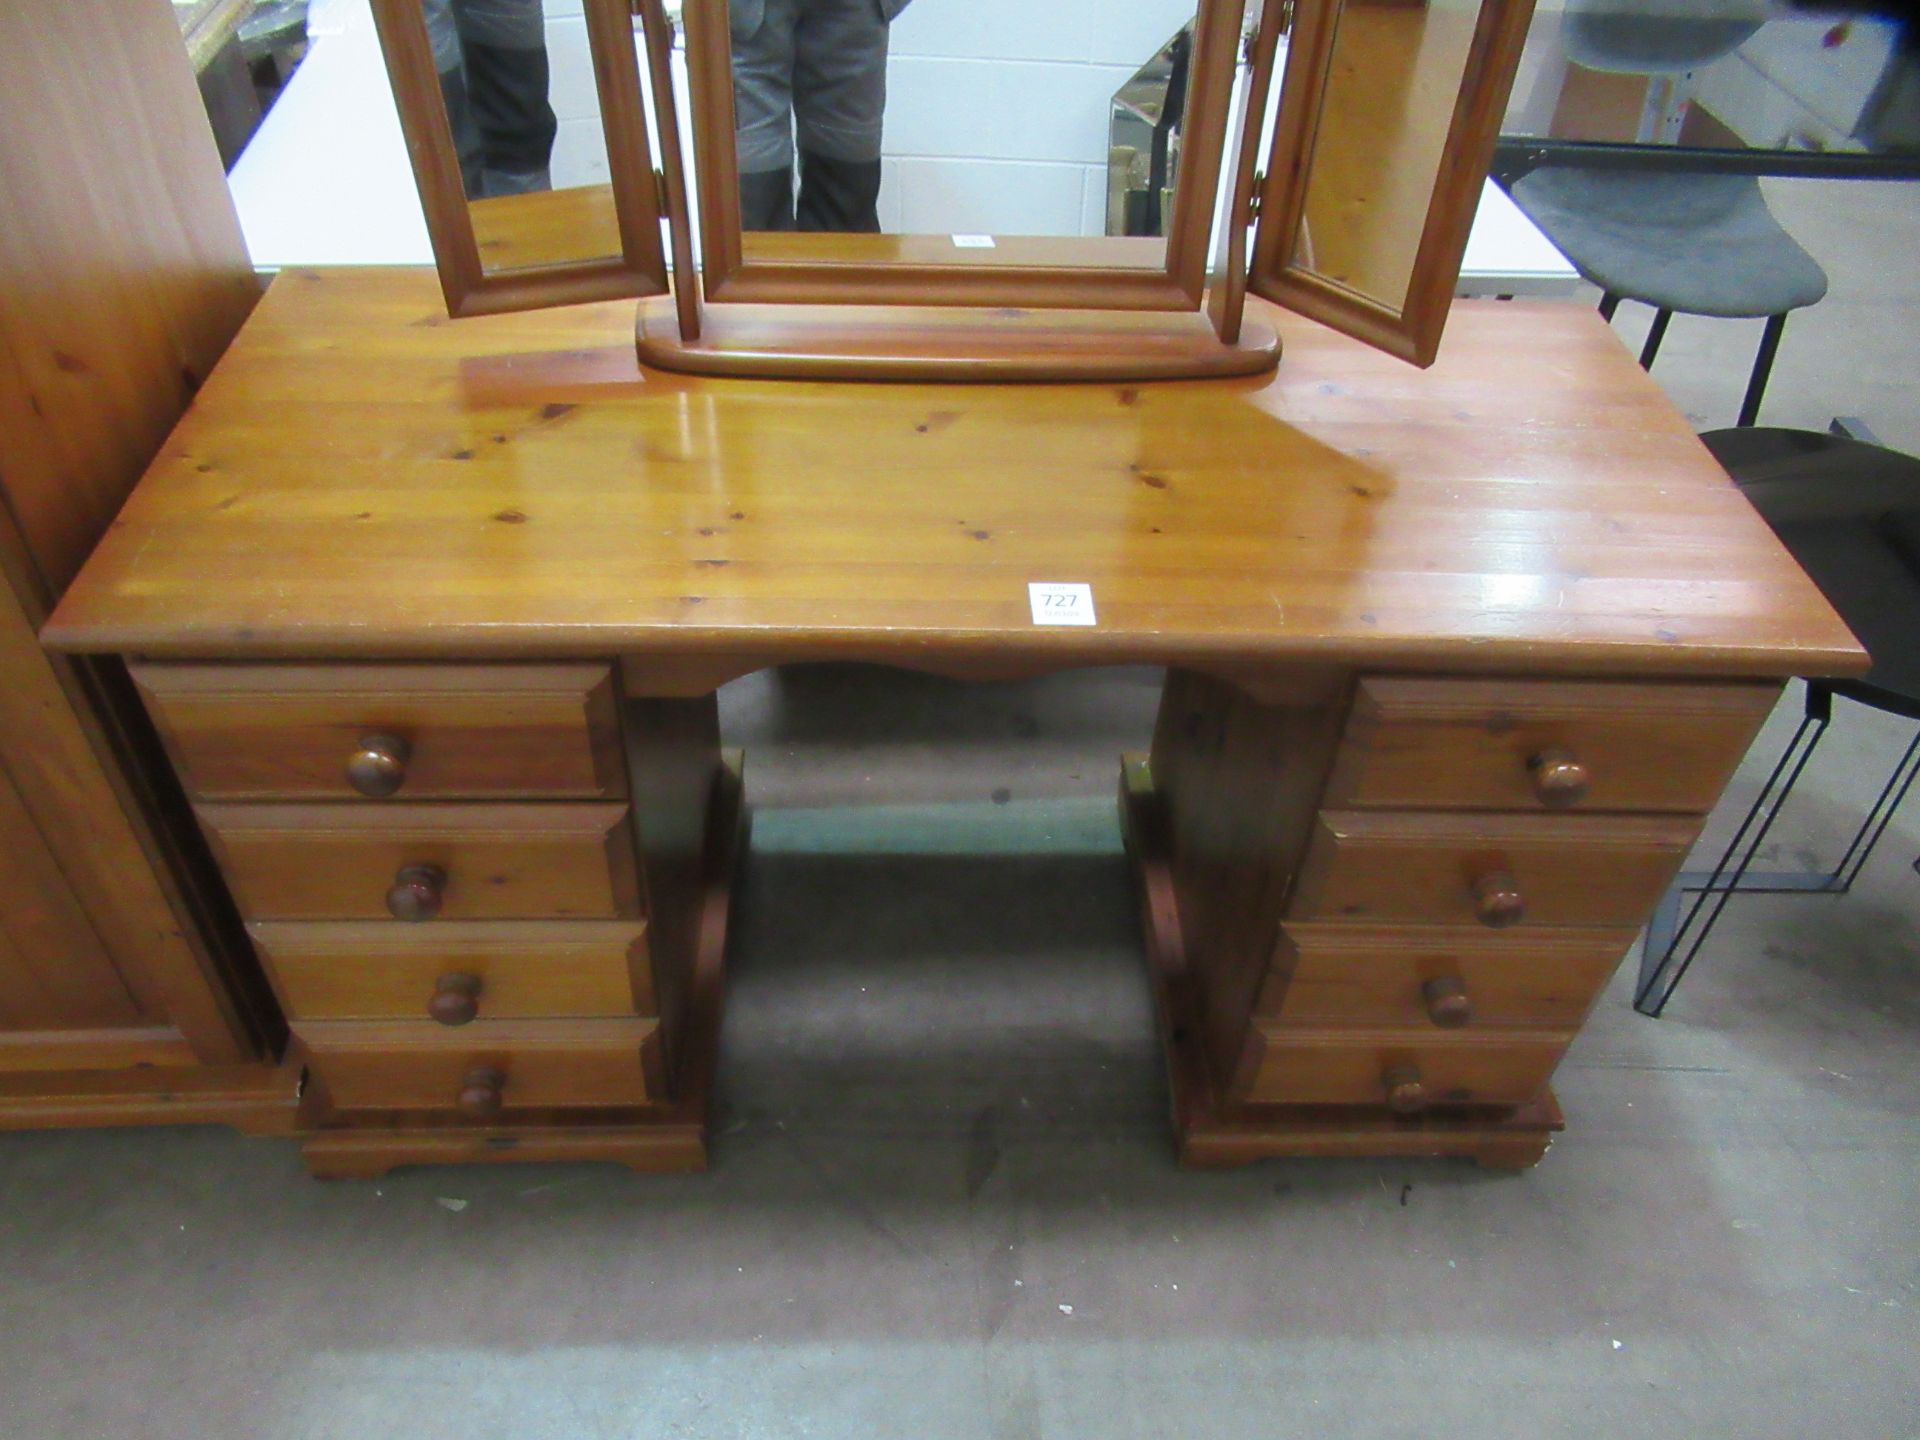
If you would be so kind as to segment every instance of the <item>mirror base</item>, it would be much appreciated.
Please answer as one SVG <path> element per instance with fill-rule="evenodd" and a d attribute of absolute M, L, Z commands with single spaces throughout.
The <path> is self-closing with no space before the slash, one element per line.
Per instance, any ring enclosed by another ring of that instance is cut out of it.
<path fill-rule="evenodd" d="M 1031 382 L 1123 382 L 1258 375 L 1274 368 L 1281 345 L 1271 324 L 1249 315 L 1237 345 L 1223 345 L 1203 313 L 1191 312 L 1046 310 L 840 305 L 722 304 L 704 307 L 700 338 L 683 341 L 671 299 L 643 301 L 636 331 L 641 364 L 664 370 L 703 375 L 824 380 L 1010 383 Z"/>

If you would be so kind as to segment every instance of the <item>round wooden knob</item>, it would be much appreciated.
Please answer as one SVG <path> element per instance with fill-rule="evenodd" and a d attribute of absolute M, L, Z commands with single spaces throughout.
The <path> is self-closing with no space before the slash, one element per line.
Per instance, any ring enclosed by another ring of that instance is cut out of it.
<path fill-rule="evenodd" d="M 1388 1107 L 1398 1114 L 1414 1114 L 1426 1109 L 1427 1098 L 1418 1068 L 1412 1064 L 1388 1068 L 1382 1076 Z"/>
<path fill-rule="evenodd" d="M 1480 923 L 1492 928 L 1503 928 L 1516 924 L 1524 918 L 1525 902 L 1515 878 L 1509 871 L 1499 870 L 1482 875 L 1473 885 L 1473 897 L 1476 916 Z"/>
<path fill-rule="evenodd" d="M 434 993 L 427 1006 L 430 1017 L 442 1025 L 457 1026 L 469 1023 L 477 1017 L 482 983 L 480 977 L 470 974 L 455 973 L 440 976 L 437 980 Z"/>
<path fill-rule="evenodd" d="M 1459 1028 L 1468 1024 L 1472 1016 L 1472 1008 L 1464 979 L 1450 975 L 1428 979 L 1422 987 L 1422 995 L 1429 1019 L 1436 1026 L 1443 1028 Z"/>
<path fill-rule="evenodd" d="M 434 865 L 416 864 L 401 867 L 386 895 L 387 909 L 394 918 L 404 921 L 424 921 L 432 919 L 441 909 L 447 877 L 442 869 Z"/>
<path fill-rule="evenodd" d="M 503 1107 L 506 1076 L 501 1070 L 490 1066 L 479 1066 L 469 1070 L 463 1079 L 456 1103 L 461 1112 L 475 1119 L 485 1119 L 497 1116 Z"/>
<path fill-rule="evenodd" d="M 1542 804 L 1552 808 L 1565 808 L 1576 804 L 1585 797 L 1590 783 L 1590 772 L 1571 750 L 1564 747 L 1549 747 L 1531 758 L 1529 764 L 1535 795 Z"/>
<path fill-rule="evenodd" d="M 346 771 L 348 782 L 356 792 L 369 798 L 387 798 L 398 792 L 405 781 L 410 744 L 402 737 L 385 733 L 363 736 L 347 764 Z"/>

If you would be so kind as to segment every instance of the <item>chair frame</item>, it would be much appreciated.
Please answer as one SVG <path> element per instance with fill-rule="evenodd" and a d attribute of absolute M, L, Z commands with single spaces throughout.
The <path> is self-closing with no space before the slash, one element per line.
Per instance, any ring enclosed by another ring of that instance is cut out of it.
<path fill-rule="evenodd" d="M 1771 773 L 1712 870 L 1682 872 L 1666 892 L 1648 925 L 1633 1002 L 1636 1012 L 1658 1019 L 1734 894 L 1848 894 L 1920 773 L 1920 727 L 1916 731 L 1837 864 L 1830 871 L 1756 872 L 1751 866 L 1831 722 L 1834 696 L 1920 720 L 1920 712 L 1904 704 L 1890 705 L 1884 692 L 1848 682 L 1808 681 L 1802 717 Z M 1683 918 L 1680 910 L 1687 894 L 1695 896 Z"/>
<path fill-rule="evenodd" d="M 1789 311 L 1768 316 L 1736 423 L 1741 428 L 1751 427 L 1756 423 L 1759 410 L 1784 331 Z M 1643 370 L 1650 370 L 1674 313 L 1672 309 L 1659 307 L 1638 360 Z M 1603 294 L 1599 307 L 1600 313 L 1610 324 L 1623 295 L 1610 291 Z"/>

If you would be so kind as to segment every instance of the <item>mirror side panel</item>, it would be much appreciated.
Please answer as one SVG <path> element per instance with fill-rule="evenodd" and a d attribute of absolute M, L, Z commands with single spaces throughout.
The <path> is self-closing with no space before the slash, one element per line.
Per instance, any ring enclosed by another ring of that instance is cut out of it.
<path fill-rule="evenodd" d="M 1265 173 L 1248 283 L 1250 291 L 1422 367 L 1433 363 L 1532 12 L 1531 0 L 1299 0 L 1273 141 Z"/>
<path fill-rule="evenodd" d="M 574 184 L 554 185 L 556 130 L 544 30 L 521 38 L 523 44 L 480 47 L 527 95 L 524 169 L 495 171 L 492 155 L 477 153 L 476 128 L 463 108 L 468 102 L 465 70 L 476 62 L 456 36 L 435 33 L 452 24 L 447 0 L 372 0 L 372 6 L 449 313 L 464 316 L 665 294 L 668 289 L 660 194 L 655 183 L 633 27 L 627 0 L 584 0 L 582 39 L 589 52 L 606 168 L 603 178 L 585 164 Z M 569 115 L 569 125 L 592 124 Z"/>

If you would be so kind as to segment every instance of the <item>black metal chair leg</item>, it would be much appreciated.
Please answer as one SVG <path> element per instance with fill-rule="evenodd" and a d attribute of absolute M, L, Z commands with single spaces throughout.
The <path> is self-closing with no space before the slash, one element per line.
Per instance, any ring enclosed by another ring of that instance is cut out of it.
<path fill-rule="evenodd" d="M 1643 369 L 1649 369 L 1654 361 L 1674 312 L 1668 309 L 1662 308 L 1657 311 L 1651 328 L 1648 334 L 1639 362 Z"/>
<path fill-rule="evenodd" d="M 1649 927 L 1633 1002 L 1637 1012 L 1658 1019 L 1750 867 L 1830 723 L 1832 692 L 1817 682 L 1809 682 L 1802 720 L 1703 886 L 1684 885 L 1697 893 L 1685 916 L 1670 933 L 1661 922 Z M 1676 891 L 1684 882 L 1675 880 Z"/>
<path fill-rule="evenodd" d="M 1849 892 L 1887 829 L 1893 817 L 1920 775 L 1920 732 L 1916 732 L 1909 742 L 1892 774 L 1833 871 L 1829 888 L 1830 893 L 1844 894 Z"/>
<path fill-rule="evenodd" d="M 1825 731 L 1831 715 L 1831 692 L 1810 684 L 1805 715 L 1763 788 L 1712 872 L 1684 871 L 1667 891 L 1648 926 L 1634 1002 L 1638 1011 L 1656 1019 L 1703 945 L 1732 894 L 1806 894 L 1845 895 L 1852 889 L 1903 801 L 1920 779 L 1920 730 L 1910 738 L 1892 772 L 1840 858 L 1830 871 L 1753 872 L 1750 865 Z M 1682 918 L 1682 903 L 1689 893 L 1695 897 Z"/>
<path fill-rule="evenodd" d="M 1768 317 L 1737 422 L 1738 427 L 1754 426 L 1788 316 L 1785 312 Z"/>
<path fill-rule="evenodd" d="M 1604 292 L 1599 303 L 1599 313 L 1604 321 L 1611 322 L 1622 298 L 1619 294 L 1612 292 Z"/>

